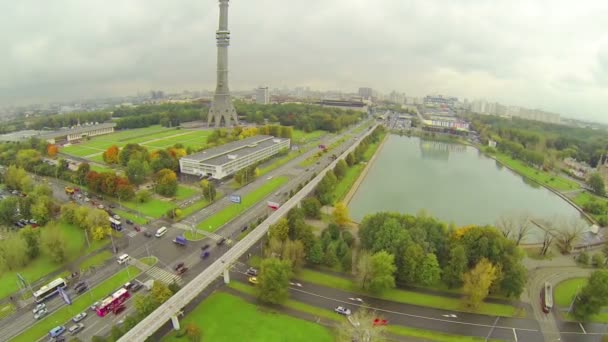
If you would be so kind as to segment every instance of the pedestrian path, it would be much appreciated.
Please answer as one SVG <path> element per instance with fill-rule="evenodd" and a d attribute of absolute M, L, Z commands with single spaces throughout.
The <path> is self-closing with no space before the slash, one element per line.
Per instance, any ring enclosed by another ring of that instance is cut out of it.
<path fill-rule="evenodd" d="M 170 284 L 174 282 L 181 286 L 183 285 L 183 281 L 181 277 L 175 274 L 164 269 L 160 268 L 156 266 L 151 266 L 147 265 L 136 259 L 131 259 L 130 264 L 140 269 L 149 276 L 154 279 L 162 282 L 166 284 Z"/>

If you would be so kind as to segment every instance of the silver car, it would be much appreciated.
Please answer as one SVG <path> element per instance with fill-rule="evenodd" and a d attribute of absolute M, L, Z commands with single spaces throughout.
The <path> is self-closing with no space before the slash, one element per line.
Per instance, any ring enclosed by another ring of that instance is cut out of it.
<path fill-rule="evenodd" d="M 48 314 L 48 310 L 45 308 L 42 309 L 38 311 L 34 314 L 34 318 L 37 320 L 40 319 Z"/>
<path fill-rule="evenodd" d="M 46 304 L 42 303 L 41 303 L 37 305 L 36 306 L 32 311 L 33 315 L 34 314 L 41 310 L 46 308 Z"/>
<path fill-rule="evenodd" d="M 75 323 L 77 323 L 81 321 L 88 316 L 86 312 L 81 312 L 72 318 L 72 321 Z"/>
<path fill-rule="evenodd" d="M 69 334 L 74 335 L 76 334 L 84 328 L 84 326 L 82 323 L 78 323 L 72 326 L 68 329 Z"/>

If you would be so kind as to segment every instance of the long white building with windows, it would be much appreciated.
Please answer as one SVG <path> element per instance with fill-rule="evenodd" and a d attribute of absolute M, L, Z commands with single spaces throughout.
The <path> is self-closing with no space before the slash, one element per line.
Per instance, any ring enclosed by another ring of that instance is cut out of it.
<path fill-rule="evenodd" d="M 278 138 L 266 135 L 259 135 L 205 150 L 198 153 L 186 156 L 180 159 L 180 171 L 183 173 L 203 177 L 207 176 L 216 179 L 222 179 L 246 167 L 273 156 L 282 150 L 290 149 L 290 139 L 282 138 Z"/>

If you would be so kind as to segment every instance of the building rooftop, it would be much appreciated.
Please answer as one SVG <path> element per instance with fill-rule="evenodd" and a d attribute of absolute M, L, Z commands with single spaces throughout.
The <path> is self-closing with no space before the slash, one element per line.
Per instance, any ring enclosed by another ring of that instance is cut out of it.
<path fill-rule="evenodd" d="M 210 165 L 223 165 L 231 160 L 240 158 L 275 144 L 277 139 L 281 142 L 289 139 L 281 138 L 277 138 L 267 135 L 257 135 L 259 136 L 250 137 L 245 139 L 232 142 L 217 147 L 211 148 L 201 152 L 183 157 L 186 159 L 202 161 Z"/>

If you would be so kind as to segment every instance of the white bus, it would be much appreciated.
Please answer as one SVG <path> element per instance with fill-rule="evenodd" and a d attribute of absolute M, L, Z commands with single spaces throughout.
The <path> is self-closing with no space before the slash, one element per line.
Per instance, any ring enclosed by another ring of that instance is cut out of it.
<path fill-rule="evenodd" d="M 109 220 L 112 228 L 117 231 L 121 231 L 122 230 L 122 226 L 121 221 L 113 218 L 114 217 L 109 217 Z"/>
<path fill-rule="evenodd" d="M 65 288 L 67 284 L 63 278 L 57 278 L 48 284 L 42 287 L 37 291 L 33 293 L 34 298 L 37 303 L 43 302 L 43 301 L 52 296 L 58 292 L 58 288 Z"/>

